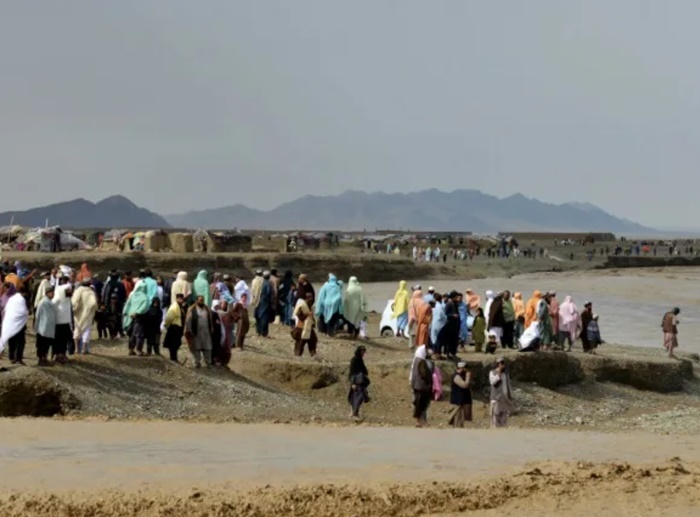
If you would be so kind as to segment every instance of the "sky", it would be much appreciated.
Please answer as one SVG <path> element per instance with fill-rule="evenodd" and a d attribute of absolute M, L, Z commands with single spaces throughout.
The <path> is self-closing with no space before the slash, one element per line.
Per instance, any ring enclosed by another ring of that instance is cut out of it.
<path fill-rule="evenodd" d="M 405 192 L 427 189 L 477 189 L 502 197 L 517 193 L 549 202 L 588 201 L 614 214 L 654 227 L 692 227 L 700 216 L 700 173 L 700 69 L 697 65 L 699 1 L 566 0 L 493 1 L 461 0 L 198 0 L 61 0 L 3 1 L 0 22 L 0 172 L 3 193 L 0 211 L 21 209 L 82 197 L 95 201 L 120 193 L 142 206 L 165 214 L 237 204 L 266 209 L 307 194 L 327 195 L 349 190 Z"/>

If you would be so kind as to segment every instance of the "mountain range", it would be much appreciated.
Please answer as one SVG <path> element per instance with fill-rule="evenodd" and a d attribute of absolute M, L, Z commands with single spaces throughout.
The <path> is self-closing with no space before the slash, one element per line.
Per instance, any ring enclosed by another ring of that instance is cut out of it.
<path fill-rule="evenodd" d="M 64 228 L 163 228 L 169 226 L 168 222 L 161 216 L 138 206 L 123 196 L 112 196 L 95 203 L 81 198 L 22 211 L 17 211 L 0 213 L 0 226 L 12 223 L 16 225 L 32 227 L 43 227 L 48 222 L 48 226 L 60 226 Z"/>
<path fill-rule="evenodd" d="M 367 193 L 359 191 L 348 191 L 336 196 L 318 196 L 308 195 L 268 211 L 256 210 L 239 204 L 231 206 L 166 216 L 171 226 L 193 228 L 291 230 L 295 229 L 316 230 L 368 230 L 383 229 L 421 231 L 471 231 L 477 233 L 493 233 L 501 231 L 565 232 L 600 231 L 634 234 L 654 232 L 649 228 L 614 216 L 593 205 L 585 203 L 572 203 L 556 204 L 546 203 L 517 194 L 506 198 L 500 198 L 474 190 L 458 190 L 447 192 L 432 189 L 408 194 Z"/>
<path fill-rule="evenodd" d="M 614 216 L 593 205 L 585 203 L 570 203 L 556 204 L 546 203 L 517 194 L 506 198 L 500 198 L 474 190 L 456 190 L 448 193 L 432 189 L 408 194 L 367 193 L 358 191 L 348 191 L 336 196 L 305 196 L 267 211 L 253 209 L 239 204 L 226 207 L 187 212 L 163 217 L 144 208 L 139 207 L 123 196 L 113 196 L 96 203 L 80 199 L 22 211 L 0 213 L 0 226 L 11 223 L 26 226 L 44 226 L 48 218 L 49 225 L 58 225 L 68 228 L 192 228 L 225 229 L 374 231 L 378 229 L 413 231 L 471 231 L 477 233 L 493 233 L 501 231 L 564 232 L 605 231 L 626 234 L 643 234 L 656 233 L 653 229 Z"/>

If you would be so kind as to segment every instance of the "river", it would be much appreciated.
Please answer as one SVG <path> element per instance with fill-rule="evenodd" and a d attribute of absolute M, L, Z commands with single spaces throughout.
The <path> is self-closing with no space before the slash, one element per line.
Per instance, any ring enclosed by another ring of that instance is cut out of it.
<path fill-rule="evenodd" d="M 454 289 L 462 292 L 471 287 L 483 297 L 486 290 L 498 291 L 507 289 L 513 292 L 522 292 L 526 301 L 536 289 L 543 291 L 556 291 L 560 303 L 568 295 L 572 296 L 581 311 L 585 301 L 592 301 L 594 312 L 600 316 L 600 325 L 603 339 L 610 343 L 635 345 L 649 347 L 661 347 L 662 339 L 660 324 L 663 314 L 675 306 L 681 307 L 679 331 L 679 341 L 682 350 L 700 353 L 700 343 L 694 340 L 700 331 L 700 299 L 693 290 L 694 285 L 700 282 L 700 268 L 656 268 L 652 269 L 609 270 L 563 273 L 543 273 L 517 276 L 510 278 L 491 278 L 476 280 L 412 281 L 411 284 L 420 284 L 425 292 L 431 285 L 444 292 Z M 368 283 L 363 285 L 372 310 L 381 312 L 398 287 L 398 283 Z"/>

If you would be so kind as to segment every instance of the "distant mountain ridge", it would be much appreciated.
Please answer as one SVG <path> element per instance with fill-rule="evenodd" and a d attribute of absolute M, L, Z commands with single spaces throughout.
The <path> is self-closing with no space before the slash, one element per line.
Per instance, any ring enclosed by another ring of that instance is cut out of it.
<path fill-rule="evenodd" d="M 47 218 L 50 226 L 58 225 L 65 228 L 166 228 L 170 226 L 164 218 L 146 209 L 139 207 L 125 197 L 117 195 L 109 197 L 96 203 L 80 198 L 74 200 L 31 209 L 23 211 L 12 211 L 0 213 L 0 226 L 10 224 L 11 220 L 15 225 L 34 227 L 42 227 L 46 224 Z"/>
<path fill-rule="evenodd" d="M 493 233 L 501 231 L 564 232 L 600 231 L 635 234 L 651 233 L 655 230 L 615 216 L 591 204 L 575 202 L 560 204 L 546 203 L 517 194 L 502 199 L 476 190 L 458 190 L 447 192 L 432 189 L 408 194 L 367 193 L 360 191 L 348 191 L 336 196 L 321 196 L 307 195 L 268 211 L 252 209 L 242 204 L 165 216 L 173 227 L 191 228 L 291 230 L 297 229 L 318 230 L 372 231 L 376 228 L 413 231 L 471 231 L 477 233 Z"/>

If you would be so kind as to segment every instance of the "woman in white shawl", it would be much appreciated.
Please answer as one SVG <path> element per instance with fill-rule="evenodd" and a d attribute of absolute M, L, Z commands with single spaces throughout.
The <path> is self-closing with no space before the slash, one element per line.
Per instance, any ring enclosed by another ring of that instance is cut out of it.
<path fill-rule="evenodd" d="M 357 278 L 353 275 L 350 279 L 344 296 L 343 306 L 343 316 L 349 326 L 349 331 L 353 339 L 356 339 L 359 334 L 360 328 L 360 322 L 366 317 L 367 311 L 367 300 Z"/>
<path fill-rule="evenodd" d="M 29 315 L 26 301 L 23 295 L 19 293 L 16 293 L 8 298 L 4 308 L 0 338 L 0 356 L 3 353 L 6 346 L 9 348 L 9 358 L 12 364 L 19 364 L 24 365 L 23 358 L 25 343 L 25 338 L 26 326 Z"/>
<path fill-rule="evenodd" d="M 558 343 L 561 347 L 568 339 L 568 351 L 571 351 L 580 327 L 581 327 L 581 318 L 578 309 L 571 296 L 567 296 L 564 301 L 560 306 L 558 315 L 559 321 L 559 334 L 557 337 Z"/>
<path fill-rule="evenodd" d="M 171 300 L 176 300 L 178 294 L 182 294 L 185 300 L 188 300 L 192 292 L 190 283 L 188 281 L 188 273 L 182 271 L 177 274 L 176 279 L 173 283 L 171 289 Z"/>
<path fill-rule="evenodd" d="M 80 287 L 76 289 L 72 297 L 72 304 L 74 327 L 73 332 L 77 353 L 85 355 L 90 353 L 89 348 L 91 333 L 93 324 L 98 307 L 97 297 L 92 287 L 90 278 L 84 278 L 81 283 Z"/>

